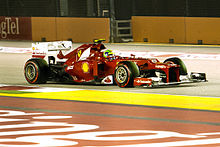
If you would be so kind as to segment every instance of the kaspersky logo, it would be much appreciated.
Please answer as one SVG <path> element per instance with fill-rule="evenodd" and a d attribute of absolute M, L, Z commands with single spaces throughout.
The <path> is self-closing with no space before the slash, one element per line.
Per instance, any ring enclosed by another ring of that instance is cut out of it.
<path fill-rule="evenodd" d="M 8 35 L 16 35 L 20 34 L 19 29 L 19 18 L 15 18 L 13 19 L 10 17 L 5 17 L 4 20 L 0 20 L 0 34 L 1 38 L 5 39 L 5 37 L 6 39 Z"/>

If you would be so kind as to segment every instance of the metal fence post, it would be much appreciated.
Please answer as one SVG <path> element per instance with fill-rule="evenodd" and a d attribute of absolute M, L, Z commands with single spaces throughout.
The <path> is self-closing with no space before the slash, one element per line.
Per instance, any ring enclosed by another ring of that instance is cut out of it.
<path fill-rule="evenodd" d="M 113 43 L 114 43 L 115 33 L 116 29 L 115 28 L 115 13 L 114 0 L 110 0 L 110 42 Z"/>

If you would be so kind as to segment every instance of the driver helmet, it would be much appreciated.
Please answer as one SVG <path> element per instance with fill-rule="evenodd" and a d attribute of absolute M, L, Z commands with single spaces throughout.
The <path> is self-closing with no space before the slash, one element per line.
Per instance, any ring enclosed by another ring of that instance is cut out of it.
<path fill-rule="evenodd" d="M 105 58 L 113 56 L 113 54 L 112 50 L 108 49 L 104 51 L 103 54 L 103 55 Z"/>

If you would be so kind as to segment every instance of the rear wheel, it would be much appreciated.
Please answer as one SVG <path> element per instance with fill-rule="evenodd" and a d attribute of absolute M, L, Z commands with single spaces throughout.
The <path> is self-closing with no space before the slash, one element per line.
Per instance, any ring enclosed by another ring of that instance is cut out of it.
<path fill-rule="evenodd" d="M 32 84 L 42 84 L 47 82 L 48 74 L 48 66 L 45 60 L 44 60 L 40 58 L 35 58 L 28 60 L 25 65 L 24 68 L 24 74 L 27 81 Z"/>

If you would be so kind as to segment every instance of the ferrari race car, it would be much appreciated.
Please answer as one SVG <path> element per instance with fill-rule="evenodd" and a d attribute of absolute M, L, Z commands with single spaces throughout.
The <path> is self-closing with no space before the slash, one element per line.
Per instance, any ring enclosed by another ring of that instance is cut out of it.
<path fill-rule="evenodd" d="M 102 39 L 97 39 L 91 44 L 84 44 L 73 50 L 72 49 L 72 42 L 66 41 L 42 43 L 34 43 L 32 46 L 33 51 L 32 58 L 27 61 L 24 67 L 24 74 L 27 81 L 32 84 L 42 84 L 48 81 L 81 83 L 83 84 L 87 83 L 102 84 L 116 84 L 120 87 L 132 87 L 137 86 L 150 87 L 164 85 L 177 84 L 195 82 L 201 82 L 206 81 L 206 73 L 192 73 L 188 75 L 186 67 L 182 60 L 176 57 L 166 59 L 163 63 L 158 60 L 159 59 L 151 58 L 136 57 L 133 53 L 130 57 L 124 57 L 114 54 L 110 49 L 106 49 L 102 42 Z M 52 51 L 56 55 L 49 55 Z"/>

